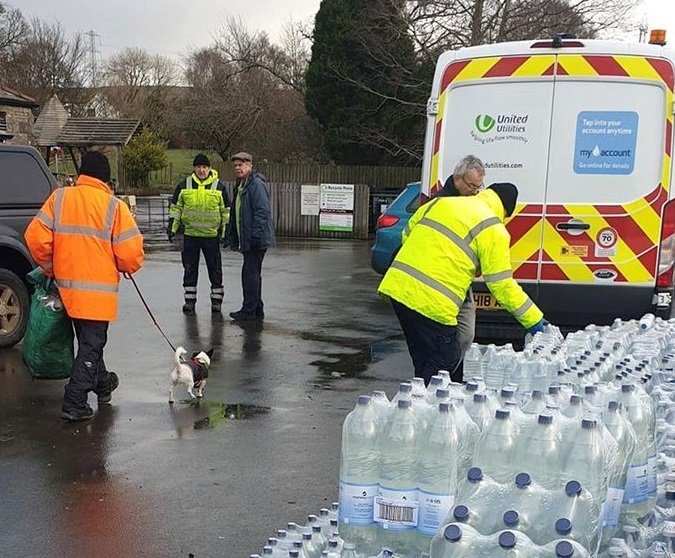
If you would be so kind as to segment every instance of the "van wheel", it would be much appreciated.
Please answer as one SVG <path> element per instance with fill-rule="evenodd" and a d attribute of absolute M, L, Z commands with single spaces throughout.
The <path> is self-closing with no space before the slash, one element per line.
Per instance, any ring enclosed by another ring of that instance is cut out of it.
<path fill-rule="evenodd" d="M 30 301 L 27 287 L 16 274 L 7 269 L 0 269 L 0 348 L 12 347 L 23 338 L 28 320 L 30 305 Z"/>

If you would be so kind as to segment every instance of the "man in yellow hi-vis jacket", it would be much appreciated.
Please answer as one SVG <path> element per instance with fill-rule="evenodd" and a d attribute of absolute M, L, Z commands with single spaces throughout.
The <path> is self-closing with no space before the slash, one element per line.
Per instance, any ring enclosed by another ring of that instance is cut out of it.
<path fill-rule="evenodd" d="M 477 272 L 481 272 L 488 288 L 502 306 L 508 311 L 530 332 L 541 331 L 546 323 L 542 313 L 513 278 L 510 254 L 510 237 L 503 222 L 515 209 L 518 193 L 517 188 L 511 183 L 497 183 L 473 197 L 446 197 L 436 198 L 421 207 L 412 217 L 403 233 L 403 245 L 378 288 L 379 293 L 390 298 L 404 333 L 417 376 L 424 378 L 426 382 L 441 369 L 454 371 L 461 355 L 456 337 L 457 315 Z M 456 381 L 461 381 L 460 377 L 452 377 Z"/>
<path fill-rule="evenodd" d="M 204 255 L 211 286 L 210 296 L 212 313 L 220 313 L 224 295 L 224 288 L 222 280 L 221 239 L 225 237 L 227 224 L 229 220 L 229 200 L 225 185 L 219 178 L 216 170 L 212 169 L 209 159 L 203 154 L 199 154 L 193 159 L 194 172 L 176 186 L 170 208 L 167 234 L 170 242 L 181 229 L 185 232 L 181 256 L 184 269 L 183 285 L 185 302 L 183 306 L 183 313 L 190 314 L 194 313 L 197 296 L 197 291 L 200 250 Z"/>

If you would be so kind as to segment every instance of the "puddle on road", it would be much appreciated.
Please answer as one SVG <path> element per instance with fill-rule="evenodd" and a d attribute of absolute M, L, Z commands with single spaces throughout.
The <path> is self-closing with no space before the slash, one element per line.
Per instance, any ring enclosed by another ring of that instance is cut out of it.
<path fill-rule="evenodd" d="M 213 428 L 225 420 L 244 420 L 261 414 L 265 414 L 270 411 L 270 407 L 265 407 L 245 404 L 235 403 L 234 404 L 221 402 L 204 401 L 196 405 L 201 409 L 209 413 L 194 422 L 194 430 Z"/>
<path fill-rule="evenodd" d="M 374 341 L 365 341 L 357 339 L 340 338 L 313 332 L 304 332 L 300 335 L 304 339 L 326 343 L 345 349 L 349 349 L 353 352 L 322 352 L 314 353 L 324 357 L 309 363 L 318 368 L 320 372 L 332 377 L 363 377 L 362 375 L 368 368 L 370 364 L 378 361 L 385 355 L 395 350 L 397 340 L 402 336 L 398 334 Z"/>

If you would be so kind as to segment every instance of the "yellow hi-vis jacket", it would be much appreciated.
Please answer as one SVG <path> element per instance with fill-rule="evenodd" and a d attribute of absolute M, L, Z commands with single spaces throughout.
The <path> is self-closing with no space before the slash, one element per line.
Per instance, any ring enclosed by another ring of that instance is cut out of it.
<path fill-rule="evenodd" d="M 510 256 L 510 236 L 504 225 L 504 208 L 497 194 L 489 188 L 476 196 L 437 198 L 419 208 L 411 218 L 403 234 L 403 245 L 379 286 L 378 292 L 395 300 L 430 319 L 446 325 L 456 325 L 458 312 L 476 275 L 481 273 L 489 289 L 501 305 L 507 310 L 526 328 L 532 327 L 543 318 L 543 314 L 513 278 Z"/>

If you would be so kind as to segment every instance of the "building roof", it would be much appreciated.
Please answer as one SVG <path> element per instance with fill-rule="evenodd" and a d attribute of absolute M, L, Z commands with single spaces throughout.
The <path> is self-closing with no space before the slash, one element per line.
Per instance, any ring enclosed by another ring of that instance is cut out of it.
<path fill-rule="evenodd" d="M 35 144 L 40 147 L 47 147 L 56 146 L 58 138 L 70 115 L 56 95 L 53 95 L 44 106 L 34 124 L 33 129 L 33 136 Z"/>
<path fill-rule="evenodd" d="M 24 107 L 29 108 L 35 108 L 40 106 L 34 98 L 5 86 L 0 85 L 0 105 Z"/>
<path fill-rule="evenodd" d="M 126 145 L 133 136 L 141 131 L 141 125 L 140 120 L 128 119 L 73 118 L 69 118 L 59 134 L 57 142 L 58 146 L 85 147 L 98 145 L 121 146 Z"/>

